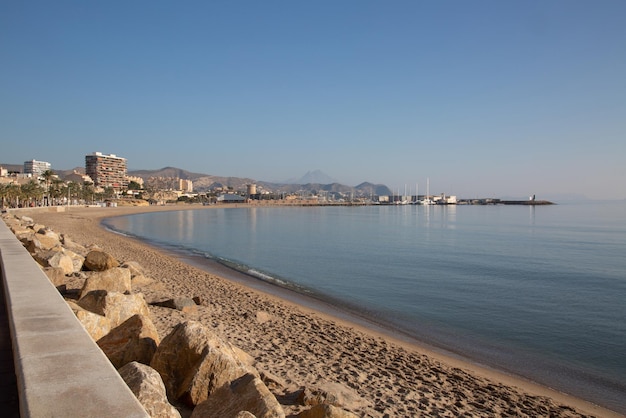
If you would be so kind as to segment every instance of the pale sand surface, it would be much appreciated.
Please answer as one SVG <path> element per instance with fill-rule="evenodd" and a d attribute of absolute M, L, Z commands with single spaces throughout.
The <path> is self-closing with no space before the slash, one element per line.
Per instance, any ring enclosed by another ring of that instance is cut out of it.
<path fill-rule="evenodd" d="M 32 211 L 24 214 L 83 245 L 95 244 L 122 261 L 137 261 L 145 268 L 147 277 L 157 280 L 157 284 L 138 289 L 150 300 L 168 296 L 202 297 L 204 301 L 197 314 L 184 313 L 165 308 L 151 307 L 154 320 L 162 339 L 178 322 L 189 319 L 198 320 L 254 357 L 258 370 L 268 372 L 282 382 L 284 396 L 278 396 L 288 415 L 296 413 L 303 408 L 291 404 L 289 395 L 304 386 L 312 389 L 318 387 L 345 392 L 346 402 L 357 415 L 374 417 L 459 416 L 623 416 L 583 401 L 514 377 L 398 339 L 365 326 L 347 321 L 288 301 L 271 294 L 230 281 L 188 263 L 178 257 L 134 239 L 109 232 L 100 225 L 102 218 L 150 211 L 204 209 L 198 206 L 90 208 L 71 207 L 68 211 L 56 213 Z"/>

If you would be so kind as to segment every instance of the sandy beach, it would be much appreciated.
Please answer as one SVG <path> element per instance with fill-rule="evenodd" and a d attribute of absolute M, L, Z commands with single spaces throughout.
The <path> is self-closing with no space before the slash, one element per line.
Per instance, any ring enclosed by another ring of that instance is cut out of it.
<path fill-rule="evenodd" d="M 362 417 L 467 416 L 548 416 L 563 417 L 586 416 L 617 417 L 621 415 L 528 381 L 477 365 L 386 334 L 361 323 L 353 323 L 325 312 L 280 298 L 271 288 L 260 290 L 223 278 L 207 268 L 134 239 L 107 231 L 101 224 L 102 218 L 152 211 L 175 210 L 216 210 L 212 207 L 190 206 L 152 206 L 146 207 L 89 208 L 73 207 L 64 212 L 31 211 L 28 216 L 83 245 L 95 244 L 121 261 L 135 261 L 141 264 L 154 283 L 137 288 L 149 301 L 172 296 L 200 297 L 202 303 L 196 313 L 184 313 L 165 308 L 151 307 L 152 316 L 162 339 L 178 323 L 187 319 L 200 321 L 252 356 L 257 369 L 273 377 L 276 382 L 274 391 L 289 417 L 303 409 L 292 401 L 293 394 L 303 387 L 311 389 L 322 388 L 338 393 L 347 409 Z"/>

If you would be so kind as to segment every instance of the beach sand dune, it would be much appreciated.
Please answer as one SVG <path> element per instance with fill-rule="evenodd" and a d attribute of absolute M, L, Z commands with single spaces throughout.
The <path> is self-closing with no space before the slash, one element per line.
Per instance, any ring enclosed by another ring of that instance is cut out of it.
<path fill-rule="evenodd" d="M 189 319 L 200 321 L 252 356 L 256 367 L 276 383 L 272 389 L 289 414 L 293 415 L 303 409 L 294 399 L 304 386 L 312 392 L 319 388 L 333 394 L 341 404 L 359 416 L 384 417 L 441 416 L 453 417 L 464 416 L 548 416 L 563 417 L 586 416 L 622 416 L 581 400 L 517 378 L 472 364 L 378 332 L 360 324 L 351 323 L 223 278 L 189 263 L 174 255 L 150 246 L 140 241 L 107 231 L 101 225 L 101 220 L 106 217 L 150 211 L 194 209 L 177 207 L 71 208 L 64 212 L 30 212 L 28 216 L 83 245 L 95 244 L 121 261 L 137 261 L 145 270 L 145 275 L 156 282 L 139 288 L 149 301 L 175 296 L 198 297 L 202 300 L 198 310 L 185 313 L 166 308 L 151 307 L 155 323 L 162 339 L 178 322 Z"/>

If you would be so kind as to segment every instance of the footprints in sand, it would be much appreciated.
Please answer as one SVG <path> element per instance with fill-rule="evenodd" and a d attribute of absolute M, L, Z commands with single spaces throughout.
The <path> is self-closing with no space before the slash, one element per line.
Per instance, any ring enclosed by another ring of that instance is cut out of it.
<path fill-rule="evenodd" d="M 93 242 L 106 251 L 120 258 L 137 260 L 148 269 L 147 275 L 159 281 L 169 293 L 184 296 L 203 295 L 208 303 L 199 310 L 199 320 L 254 357 L 258 366 L 283 380 L 293 390 L 303 386 L 313 387 L 320 383 L 337 382 L 354 392 L 354 396 L 362 400 L 354 410 L 358 416 L 379 418 L 389 417 L 440 416 L 446 417 L 535 416 L 581 416 L 577 412 L 548 398 L 530 396 L 515 389 L 439 363 L 433 359 L 316 315 L 237 285 L 178 261 L 133 240 L 125 240 L 101 230 L 98 226 L 83 219 L 68 219 L 42 213 L 40 222 L 69 235 L 78 241 Z M 163 317 L 162 328 L 170 326 L 167 318 Z M 258 312 L 268 313 L 259 316 Z"/>

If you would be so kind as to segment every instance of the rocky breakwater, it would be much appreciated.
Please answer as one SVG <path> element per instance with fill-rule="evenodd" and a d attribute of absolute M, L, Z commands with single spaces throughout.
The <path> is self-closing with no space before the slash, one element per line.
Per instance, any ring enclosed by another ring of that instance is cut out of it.
<path fill-rule="evenodd" d="M 222 337 L 219 333 L 192 319 L 203 302 L 200 298 L 189 298 L 166 295 L 162 285 L 146 276 L 141 265 L 131 260 L 121 262 L 95 246 L 84 246 L 24 216 L 20 217 L 4 214 L 4 221 L 27 249 L 62 295 L 85 329 L 106 355 L 149 414 L 153 417 L 275 417 L 357 417 L 349 411 L 349 405 L 341 405 L 342 394 L 320 388 L 302 388 L 295 392 L 286 393 L 281 379 L 255 367 L 255 359 Z M 177 322 L 162 339 L 153 321 L 151 309 L 169 309 Z M 149 290 L 149 301 L 138 289 Z"/>

